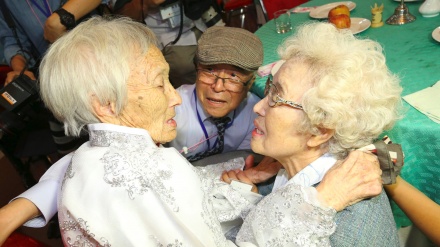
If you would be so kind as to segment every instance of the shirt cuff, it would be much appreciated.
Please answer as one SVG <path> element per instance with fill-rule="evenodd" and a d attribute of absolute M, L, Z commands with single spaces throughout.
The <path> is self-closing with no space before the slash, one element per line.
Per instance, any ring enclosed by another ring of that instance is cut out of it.
<path fill-rule="evenodd" d="M 54 180 L 43 180 L 18 196 L 12 200 L 19 198 L 25 198 L 29 200 L 34 203 L 36 207 L 40 210 L 41 214 L 40 216 L 30 220 L 25 223 L 24 226 L 37 228 L 44 227 L 52 217 L 56 214 L 57 210 L 57 206 L 58 182 Z M 43 196 L 41 193 L 42 191 L 45 192 Z"/>

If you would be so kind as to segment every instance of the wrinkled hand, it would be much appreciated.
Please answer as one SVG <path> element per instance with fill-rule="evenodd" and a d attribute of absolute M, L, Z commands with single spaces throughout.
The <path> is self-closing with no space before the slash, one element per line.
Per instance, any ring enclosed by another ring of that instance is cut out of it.
<path fill-rule="evenodd" d="M 373 197 L 381 193 L 382 187 L 381 171 L 377 157 L 372 154 L 360 151 L 352 151 L 344 161 L 340 161 L 333 167 L 329 170 L 321 182 L 316 188 L 319 193 L 320 200 L 337 211 L 340 211 L 346 207 L 367 198 Z"/>
<path fill-rule="evenodd" d="M 21 71 L 10 71 L 9 73 L 8 71 L 7 77 L 6 77 L 4 86 L 5 86 L 15 79 L 17 77 L 20 75 Z M 27 70 L 23 73 L 26 75 L 31 79 L 34 80 L 36 80 L 36 78 L 33 72 Z"/>
<path fill-rule="evenodd" d="M 52 14 L 52 15 L 48 17 L 45 23 L 44 30 L 44 37 L 49 43 L 53 43 L 54 42 L 66 32 L 66 28 L 65 26 L 61 24 L 59 15 L 55 13 Z"/>
<path fill-rule="evenodd" d="M 221 180 L 225 182 L 230 184 L 232 181 L 233 180 L 239 181 L 247 184 L 252 185 L 252 187 L 251 191 L 257 193 L 258 193 L 258 189 L 256 185 L 252 183 L 252 182 L 241 169 L 237 169 L 236 170 L 224 171 L 221 176 Z"/>
<path fill-rule="evenodd" d="M 276 175 L 281 168 L 282 166 L 278 161 L 270 157 L 266 156 L 264 157 L 260 163 L 256 166 L 254 166 L 254 158 L 251 154 L 246 158 L 245 163 L 245 168 L 244 172 L 246 176 L 250 179 L 252 183 L 256 184 L 267 181 L 267 180 Z"/>

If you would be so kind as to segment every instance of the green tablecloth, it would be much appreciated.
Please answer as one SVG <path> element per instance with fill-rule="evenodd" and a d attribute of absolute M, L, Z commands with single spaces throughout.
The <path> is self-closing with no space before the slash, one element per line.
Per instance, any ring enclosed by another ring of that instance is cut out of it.
<path fill-rule="evenodd" d="M 402 96 L 410 94 L 430 86 L 440 80 L 440 43 L 432 39 L 432 31 L 440 25 L 440 16 L 429 18 L 422 17 L 418 11 L 419 6 L 424 2 L 406 2 L 411 13 L 418 18 L 415 22 L 399 26 L 385 24 L 379 28 L 370 28 L 356 35 L 372 39 L 378 41 L 384 47 L 387 63 L 391 71 L 399 75 L 401 79 L 401 84 L 404 89 Z M 440 125 L 434 122 L 404 102 L 405 115 L 388 134 L 393 141 L 401 144 L 405 154 L 405 164 L 401 176 L 435 201 L 440 204 Z M 276 49 L 289 34 L 276 34 L 274 22 L 270 21 L 255 32 L 263 43 L 264 51 L 264 65 L 279 60 Z M 353 0 L 356 4 L 356 8 L 351 13 L 351 17 L 359 17 L 371 19 L 371 7 L 375 3 L 384 5 L 383 17 L 384 21 L 392 14 L 399 3 L 391 0 L 376 1 L 368 0 Z M 410 221 L 396 205 L 392 203 L 393 212 L 398 227 L 410 225 Z M 304 22 L 312 20 L 307 13 L 291 14 L 292 23 L 294 27 Z M 262 98 L 266 78 L 258 78 L 251 90 Z M 301 6 L 318 6 L 334 1 L 322 0 L 313 0 Z"/>

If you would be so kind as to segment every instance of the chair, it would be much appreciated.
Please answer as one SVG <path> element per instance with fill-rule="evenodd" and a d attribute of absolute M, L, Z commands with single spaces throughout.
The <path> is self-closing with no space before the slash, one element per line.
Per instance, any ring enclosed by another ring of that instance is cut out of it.
<path fill-rule="evenodd" d="M 18 232 L 14 232 L 8 237 L 2 246 L 5 247 L 49 247 L 49 246 L 33 238 Z"/>
<path fill-rule="evenodd" d="M 284 9 L 290 9 L 298 6 L 306 2 L 308 2 L 308 0 L 259 0 L 263 10 L 267 16 L 267 19 L 270 20 L 274 18 L 274 13 L 279 10 Z"/>
<path fill-rule="evenodd" d="M 0 86 L 2 87 L 5 81 L 7 73 L 11 71 L 12 69 L 7 65 L 0 65 Z"/>

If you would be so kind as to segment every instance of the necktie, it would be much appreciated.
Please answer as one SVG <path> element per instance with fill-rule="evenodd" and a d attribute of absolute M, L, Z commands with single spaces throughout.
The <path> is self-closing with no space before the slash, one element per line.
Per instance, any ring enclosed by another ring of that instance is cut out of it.
<path fill-rule="evenodd" d="M 187 160 L 191 162 L 199 160 L 212 155 L 217 154 L 222 152 L 224 147 L 224 137 L 226 126 L 230 119 L 229 117 L 224 117 L 220 118 L 212 118 L 212 122 L 213 121 L 217 128 L 218 133 L 217 140 L 217 145 L 212 148 L 208 150 L 203 151 L 191 156 L 187 157 Z"/>

